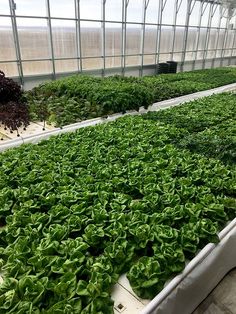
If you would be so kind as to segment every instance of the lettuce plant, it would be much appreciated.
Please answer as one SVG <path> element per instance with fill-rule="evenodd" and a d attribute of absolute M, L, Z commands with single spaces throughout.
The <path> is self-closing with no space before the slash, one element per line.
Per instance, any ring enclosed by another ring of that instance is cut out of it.
<path fill-rule="evenodd" d="M 132 288 L 139 297 L 151 299 L 162 289 L 166 281 L 184 269 L 186 259 L 192 258 L 207 242 L 218 242 L 218 232 L 236 213 L 235 168 L 223 164 L 218 160 L 200 155 L 187 150 L 179 149 L 174 142 L 187 132 L 172 125 L 167 126 L 154 119 L 146 119 L 142 116 L 127 116 L 112 122 L 82 129 L 74 133 L 68 133 L 53 137 L 36 145 L 28 144 L 0 154 L 0 220 L 2 224 L 0 242 L 0 266 L 4 281 L 0 286 L 0 313 L 71 313 L 92 314 L 113 313 L 112 289 L 121 274 L 126 273 Z"/>

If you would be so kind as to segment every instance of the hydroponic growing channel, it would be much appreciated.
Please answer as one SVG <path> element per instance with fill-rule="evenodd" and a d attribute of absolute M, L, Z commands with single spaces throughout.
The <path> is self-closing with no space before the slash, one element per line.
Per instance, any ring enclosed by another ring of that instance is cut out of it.
<path fill-rule="evenodd" d="M 45 120 L 57 126 L 62 126 L 84 120 L 120 112 L 125 112 L 128 110 L 139 110 L 140 106 L 146 108 L 155 102 L 170 99 L 176 97 L 214 88 L 236 82 L 236 68 L 230 67 L 209 69 L 173 74 L 169 74 L 153 76 L 148 76 L 140 78 L 134 77 L 110 76 L 111 77 L 100 78 L 82 75 L 77 75 L 43 84 L 26 93 L 25 96 L 28 102 L 30 110 L 31 121 Z"/>

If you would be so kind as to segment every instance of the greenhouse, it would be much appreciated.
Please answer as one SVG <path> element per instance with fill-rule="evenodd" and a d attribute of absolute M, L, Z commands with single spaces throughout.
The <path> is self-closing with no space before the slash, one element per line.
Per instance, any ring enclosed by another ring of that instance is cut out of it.
<path fill-rule="evenodd" d="M 236 0 L 0 0 L 0 314 L 236 314 L 236 59 Z"/>

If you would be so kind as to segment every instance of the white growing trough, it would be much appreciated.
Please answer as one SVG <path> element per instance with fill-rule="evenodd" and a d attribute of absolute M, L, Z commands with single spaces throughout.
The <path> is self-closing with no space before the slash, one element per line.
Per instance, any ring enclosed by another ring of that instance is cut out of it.
<path fill-rule="evenodd" d="M 115 286 L 112 296 L 115 302 L 115 313 L 132 314 L 191 314 L 195 309 L 206 297 L 229 271 L 236 266 L 236 237 L 236 217 L 219 234 L 220 242 L 216 244 L 209 243 L 188 263 L 182 273 L 173 278 L 170 282 L 166 284 L 164 288 L 152 301 L 139 299 L 132 290 L 125 276 L 121 276 L 120 280 Z"/>

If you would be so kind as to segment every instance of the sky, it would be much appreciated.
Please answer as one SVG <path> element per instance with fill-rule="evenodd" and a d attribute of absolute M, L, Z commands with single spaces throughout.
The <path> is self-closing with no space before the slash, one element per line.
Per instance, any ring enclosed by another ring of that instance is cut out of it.
<path fill-rule="evenodd" d="M 14 0 L 16 4 L 16 15 L 23 15 L 46 16 L 46 0 Z M 51 16 L 54 17 L 74 18 L 74 0 L 50 0 L 50 6 Z M 101 0 L 80 0 L 80 15 L 81 19 L 101 19 Z M 122 0 L 106 0 L 106 19 L 113 21 L 121 21 L 122 17 Z M 142 6 L 143 0 L 130 0 L 129 3 L 127 13 L 127 22 L 142 22 Z M 146 21 L 150 23 L 156 23 L 158 16 L 158 0 L 150 0 L 147 11 Z M 163 12 L 163 19 L 162 23 L 170 24 L 173 23 L 174 9 L 174 0 L 167 0 L 165 8 Z M 45 20 L 41 19 L 18 19 L 18 26 L 40 26 L 45 24 Z M 187 5 L 187 0 L 182 0 L 182 3 L 180 7 L 177 20 L 177 24 L 181 25 L 185 24 L 186 9 Z M 189 23 L 196 26 L 198 21 L 200 2 L 197 0 Z M 9 0 L 0 0 L 0 14 L 9 14 Z M 202 21 L 202 25 L 206 26 L 209 12 L 209 5 L 205 11 Z M 10 25 L 10 19 L 0 17 L 0 25 Z M 59 21 L 54 23 L 64 27 L 70 26 L 70 22 Z M 98 25 L 95 23 L 82 22 L 85 27 L 93 27 Z M 217 17 L 218 11 L 213 19 L 213 25 L 217 27 Z M 71 23 L 71 27 L 75 24 Z"/>

